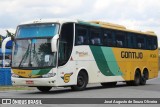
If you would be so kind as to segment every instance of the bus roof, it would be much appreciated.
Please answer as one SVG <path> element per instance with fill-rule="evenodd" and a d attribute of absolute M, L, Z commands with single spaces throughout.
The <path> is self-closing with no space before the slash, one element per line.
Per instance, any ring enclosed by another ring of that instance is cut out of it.
<path fill-rule="evenodd" d="M 105 28 L 119 30 L 129 32 L 141 34 L 149 35 L 156 36 L 156 34 L 152 31 L 147 31 L 145 32 L 139 31 L 128 29 L 124 26 L 116 24 L 104 22 L 98 21 L 91 21 L 88 23 L 92 23 L 100 25 L 100 26 Z"/>
<path fill-rule="evenodd" d="M 128 29 L 124 26 L 116 24 L 110 23 L 99 21 L 88 21 L 90 22 L 78 20 L 68 19 L 59 18 L 55 18 L 53 19 L 40 19 L 32 21 L 24 22 L 26 23 L 20 23 L 23 24 L 27 24 L 42 23 L 54 23 L 52 22 L 58 23 L 62 23 L 60 24 L 70 22 L 76 23 L 80 23 L 92 26 L 96 26 L 105 28 L 119 30 L 129 32 L 141 34 L 156 36 L 156 34 L 152 31 L 147 31 L 145 32 L 139 31 Z"/>
<path fill-rule="evenodd" d="M 41 23 L 63 23 L 72 22 L 76 22 L 74 23 L 78 22 L 78 20 L 68 19 L 59 18 L 56 18 L 52 19 L 39 19 L 26 22 L 20 23 L 23 25 L 24 24 L 28 24 Z"/>

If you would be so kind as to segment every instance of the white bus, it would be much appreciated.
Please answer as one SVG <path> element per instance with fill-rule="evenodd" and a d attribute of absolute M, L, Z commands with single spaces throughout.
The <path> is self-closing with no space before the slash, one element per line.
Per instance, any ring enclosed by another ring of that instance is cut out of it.
<path fill-rule="evenodd" d="M 41 91 L 49 91 L 53 87 L 70 87 L 74 90 L 84 90 L 88 83 L 100 83 L 104 86 L 114 86 L 117 82 L 122 81 L 126 81 L 127 84 L 132 85 L 145 85 L 147 80 L 158 76 L 158 59 L 157 38 L 154 32 L 141 32 L 137 31 L 129 30 L 124 27 L 120 25 L 113 24 L 95 21 L 93 22 L 87 22 L 75 20 L 39 20 L 21 24 L 17 27 L 15 39 L 14 40 L 12 56 L 12 84 L 14 85 L 36 87 Z"/>

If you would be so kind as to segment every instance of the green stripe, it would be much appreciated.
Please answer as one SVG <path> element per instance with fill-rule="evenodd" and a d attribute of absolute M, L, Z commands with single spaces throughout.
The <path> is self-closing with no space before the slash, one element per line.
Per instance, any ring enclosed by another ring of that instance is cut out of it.
<path fill-rule="evenodd" d="M 43 69 L 37 70 L 32 70 L 32 75 L 43 75 L 48 73 L 51 69 L 51 68 L 47 69 Z"/>
<path fill-rule="evenodd" d="M 91 46 L 90 47 L 91 50 L 97 65 L 102 74 L 104 74 L 106 76 L 113 76 L 122 75 L 122 72 L 121 72 L 114 56 L 112 49 L 109 47 L 92 46 Z"/>
<path fill-rule="evenodd" d="M 101 47 L 103 53 L 107 62 L 107 66 L 108 65 L 110 70 L 113 74 L 117 76 L 118 75 L 122 75 L 122 73 L 119 67 L 113 52 L 112 49 L 113 48 L 107 47 Z"/>
<path fill-rule="evenodd" d="M 88 22 L 78 21 L 78 23 L 91 26 L 102 27 L 98 24 Z"/>

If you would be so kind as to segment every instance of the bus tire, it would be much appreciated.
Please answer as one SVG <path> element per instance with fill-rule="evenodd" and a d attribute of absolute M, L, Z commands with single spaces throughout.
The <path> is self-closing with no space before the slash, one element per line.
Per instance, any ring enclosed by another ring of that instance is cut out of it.
<path fill-rule="evenodd" d="M 37 89 L 42 92 L 49 92 L 50 91 L 52 87 L 46 86 L 38 86 Z"/>
<path fill-rule="evenodd" d="M 140 85 L 141 77 L 141 75 L 139 71 L 136 71 L 134 78 L 134 80 L 132 82 L 133 85 L 136 86 Z"/>
<path fill-rule="evenodd" d="M 139 71 L 137 70 L 135 73 L 134 80 L 130 81 L 126 81 L 126 84 L 129 86 L 136 86 L 140 85 L 141 77 L 141 75 Z"/>
<path fill-rule="evenodd" d="M 109 82 L 107 83 L 102 83 L 100 84 L 104 87 L 112 87 L 116 86 L 117 82 Z"/>
<path fill-rule="evenodd" d="M 128 86 L 132 86 L 133 85 L 133 81 L 126 81 L 126 83 Z"/>
<path fill-rule="evenodd" d="M 148 71 L 146 69 L 143 73 L 141 78 L 140 85 L 145 85 L 148 78 Z"/>
<path fill-rule="evenodd" d="M 77 79 L 77 85 L 71 86 L 71 89 L 75 91 L 81 91 L 85 89 L 88 83 L 88 77 L 86 73 L 82 71 L 80 72 L 79 73 Z"/>

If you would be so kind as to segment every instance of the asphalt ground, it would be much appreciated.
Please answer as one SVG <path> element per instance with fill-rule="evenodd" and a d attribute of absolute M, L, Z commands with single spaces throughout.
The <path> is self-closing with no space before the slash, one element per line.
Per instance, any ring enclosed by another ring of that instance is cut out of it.
<path fill-rule="evenodd" d="M 159 74 L 159 78 L 148 80 L 146 85 L 142 86 L 128 86 L 124 83 L 123 82 L 119 82 L 115 87 L 109 87 L 105 88 L 103 87 L 99 84 L 89 84 L 86 89 L 87 90 L 81 91 L 73 91 L 69 88 L 65 88 L 61 87 L 57 88 L 51 88 L 53 89 L 49 92 L 45 93 L 38 90 L 34 88 L 33 90 L 14 90 L 4 91 L 0 91 L 0 98 L 160 98 L 160 76 Z M 119 105 L 120 104 L 106 104 L 108 105 L 102 104 L 80 104 L 74 105 L 76 104 L 54 104 L 54 106 L 52 104 L 48 104 L 46 105 L 24 105 L 22 106 L 25 107 L 31 106 L 38 107 L 44 107 L 42 106 L 48 107 L 62 106 L 66 107 L 83 106 L 91 107 L 95 107 L 100 106 L 98 107 L 105 106 L 103 107 L 109 106 L 113 106 L 111 107 L 118 106 L 124 106 L 123 104 Z M 155 106 L 159 107 L 160 105 L 160 104 L 153 104 L 155 105 L 147 104 L 129 104 L 129 106 L 135 107 L 136 106 L 146 107 Z M 7 106 L 16 107 L 21 107 L 22 105 L 0 105 L 0 107 L 9 107 Z M 126 106 L 126 105 L 128 106 L 128 104 L 124 105 Z"/>

